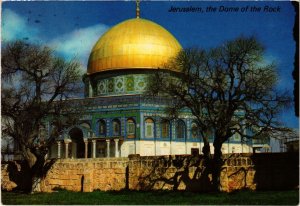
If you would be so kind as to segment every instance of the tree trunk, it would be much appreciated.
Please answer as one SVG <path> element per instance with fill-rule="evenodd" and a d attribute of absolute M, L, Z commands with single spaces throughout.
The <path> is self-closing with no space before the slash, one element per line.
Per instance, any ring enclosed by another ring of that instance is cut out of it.
<path fill-rule="evenodd" d="M 222 165 L 223 164 L 222 157 L 221 146 L 222 148 L 222 143 L 215 141 L 214 144 L 214 153 L 212 161 L 212 176 L 213 190 L 216 191 L 220 191 L 221 187 L 220 177 Z"/>
<path fill-rule="evenodd" d="M 202 175 L 203 175 L 203 179 L 206 179 L 206 191 L 211 191 L 212 187 L 212 185 L 211 181 L 209 177 L 209 174 L 212 174 L 213 169 L 212 162 L 212 158 L 210 148 L 210 144 L 207 137 L 204 137 L 203 139 L 204 145 L 202 149 L 202 152 L 204 156 L 204 160 L 203 164 L 204 168 Z"/>
<path fill-rule="evenodd" d="M 45 169 L 46 171 L 45 164 L 45 155 L 46 155 L 45 151 L 41 150 L 43 151 L 38 151 L 35 153 L 36 159 L 36 161 L 34 165 L 31 169 L 32 173 L 32 182 L 31 193 L 40 192 L 41 192 L 40 184 L 45 175 Z"/>
<path fill-rule="evenodd" d="M 208 139 L 205 137 L 203 139 L 204 145 L 202 149 L 202 153 L 204 154 L 205 159 L 210 160 L 210 153 L 211 155 L 210 151 L 210 147 Z"/>
<path fill-rule="evenodd" d="M 42 180 L 42 179 L 41 177 L 33 176 L 32 179 L 32 183 L 31 192 L 32 194 L 35 193 L 41 192 L 41 189 L 40 184 Z"/>
<path fill-rule="evenodd" d="M 28 187 L 26 190 L 31 193 L 40 192 L 41 192 L 40 184 L 43 177 L 45 160 L 45 156 L 44 152 L 39 152 L 39 151 L 35 149 L 25 148 L 25 146 L 23 146 L 22 149 L 25 160 L 27 163 L 28 167 L 28 171 L 27 172 L 31 175 L 29 175 L 31 178 L 31 185 L 28 185 Z"/>

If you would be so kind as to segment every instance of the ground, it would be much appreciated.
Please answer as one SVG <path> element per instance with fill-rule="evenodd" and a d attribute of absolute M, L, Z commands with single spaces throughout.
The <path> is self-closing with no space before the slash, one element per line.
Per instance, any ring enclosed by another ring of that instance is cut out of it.
<path fill-rule="evenodd" d="M 41 204 L 45 205 L 49 204 L 56 205 L 68 205 L 72 204 L 83 205 L 103 205 L 101 204 L 112 205 L 122 204 L 129 205 L 137 205 L 135 204 L 144 205 L 162 205 L 166 204 L 173 205 L 297 205 L 299 202 L 299 190 L 285 191 L 242 191 L 230 193 L 200 193 L 182 192 L 160 191 L 145 192 L 131 191 L 109 192 L 96 191 L 91 193 L 70 192 L 61 190 L 53 193 L 40 193 L 31 195 L 11 192 L 2 192 L 2 204 L 12 204 L 16 205 L 25 204 L 29 205 L 32 204 Z"/>

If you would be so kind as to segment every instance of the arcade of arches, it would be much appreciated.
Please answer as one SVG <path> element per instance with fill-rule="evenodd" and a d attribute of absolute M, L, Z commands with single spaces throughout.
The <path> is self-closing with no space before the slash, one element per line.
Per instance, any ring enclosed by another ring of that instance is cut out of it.
<path fill-rule="evenodd" d="M 120 147 L 119 142 L 123 143 L 123 140 L 120 141 L 120 138 L 108 139 L 103 138 L 97 139 L 85 138 L 81 129 L 77 127 L 73 127 L 69 132 L 69 138 L 62 141 L 57 141 L 57 158 L 86 158 L 109 157 L 120 157 Z"/>

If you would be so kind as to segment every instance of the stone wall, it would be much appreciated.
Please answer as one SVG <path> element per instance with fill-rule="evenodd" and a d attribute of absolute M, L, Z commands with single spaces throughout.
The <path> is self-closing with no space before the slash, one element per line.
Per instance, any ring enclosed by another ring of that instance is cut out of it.
<path fill-rule="evenodd" d="M 42 191 L 49 192 L 56 188 L 58 188 L 75 191 L 79 191 L 90 192 L 94 190 L 101 190 L 105 191 L 110 190 L 120 190 L 125 188 L 125 180 L 126 168 L 128 164 L 128 158 L 100 158 L 98 159 L 62 159 L 58 160 L 51 168 L 48 172 L 45 179 L 41 183 L 41 187 Z"/>
<path fill-rule="evenodd" d="M 203 156 L 178 155 L 147 157 L 140 157 L 132 154 L 129 158 L 109 158 L 87 159 L 59 159 L 53 164 L 40 184 L 41 191 L 50 192 L 58 188 L 76 191 L 90 192 L 94 190 L 120 190 L 124 189 L 139 190 L 158 190 L 162 189 L 173 190 L 204 191 L 209 191 L 211 188 L 211 175 L 203 165 Z M 231 191 L 239 189 L 287 189 L 292 189 L 298 187 L 299 179 L 298 171 L 299 159 L 298 154 L 288 153 L 266 153 L 262 154 L 240 154 L 224 155 L 224 164 L 221 173 L 221 191 Z M 17 178 L 12 179 L 14 172 L 12 169 L 8 170 L 8 163 L 2 163 L 2 169 L 1 189 L 10 190 L 18 185 Z"/>
<path fill-rule="evenodd" d="M 17 187 L 17 184 L 12 180 L 13 179 L 9 177 L 9 173 L 10 174 L 8 169 L 9 165 L 10 164 L 2 164 L 1 167 L 1 189 L 6 189 L 4 190 L 10 191 Z"/>

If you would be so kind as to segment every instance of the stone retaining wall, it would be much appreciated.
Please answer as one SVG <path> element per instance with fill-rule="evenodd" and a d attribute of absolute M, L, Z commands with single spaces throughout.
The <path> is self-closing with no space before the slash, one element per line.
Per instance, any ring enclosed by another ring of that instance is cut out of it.
<path fill-rule="evenodd" d="M 46 177 L 41 183 L 41 190 L 49 192 L 56 188 L 60 188 L 68 190 L 77 191 L 81 191 L 90 192 L 94 190 L 101 190 L 105 191 L 110 190 L 120 190 L 125 188 L 125 180 L 126 168 L 128 164 L 128 158 L 101 158 L 97 159 L 61 159 L 56 161 L 48 172 Z"/>
<path fill-rule="evenodd" d="M 203 156 L 198 156 L 182 155 L 143 157 L 133 155 L 128 158 L 109 158 L 87 159 L 60 159 L 55 162 L 48 171 L 46 176 L 40 183 L 41 190 L 45 192 L 50 192 L 58 188 L 76 191 L 90 192 L 96 190 L 120 190 L 124 189 L 139 190 L 156 190 L 160 189 L 175 190 L 202 191 L 209 191 L 211 188 L 211 176 L 203 165 Z M 286 153 L 267 153 L 263 154 L 240 154 L 224 155 L 224 163 L 221 174 L 221 191 L 232 191 L 238 189 L 290 189 L 298 187 L 299 179 L 299 158 L 298 154 Z M 2 169 L 1 189 L 10 190 L 17 186 L 19 182 L 13 182 L 12 178 L 14 171 L 8 169 L 8 163 L 2 163 Z"/>

